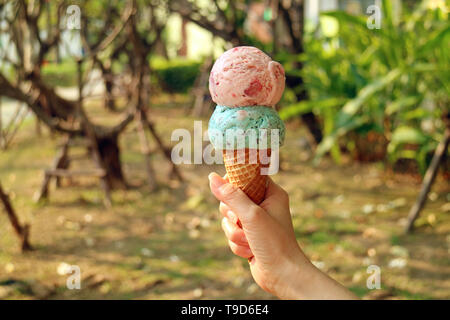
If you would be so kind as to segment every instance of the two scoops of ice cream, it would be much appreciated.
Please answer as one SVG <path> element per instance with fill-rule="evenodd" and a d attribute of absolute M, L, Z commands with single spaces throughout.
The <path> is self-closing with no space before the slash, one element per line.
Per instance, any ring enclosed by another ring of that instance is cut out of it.
<path fill-rule="evenodd" d="M 211 142 L 216 150 L 222 150 L 229 182 L 241 188 L 258 205 L 264 198 L 267 181 L 267 176 L 262 169 L 268 166 L 272 149 L 277 148 L 283 143 L 285 134 L 285 127 L 274 107 L 281 98 L 285 85 L 285 75 L 283 67 L 263 52 L 257 48 L 244 46 L 232 48 L 221 55 L 212 68 L 209 80 L 209 89 L 213 100 L 217 105 L 215 110 L 210 119 L 208 131 Z"/>

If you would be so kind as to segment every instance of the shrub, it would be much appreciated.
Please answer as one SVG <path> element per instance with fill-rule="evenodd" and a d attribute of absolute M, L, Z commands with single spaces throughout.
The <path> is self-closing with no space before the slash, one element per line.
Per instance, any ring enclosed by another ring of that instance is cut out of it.
<path fill-rule="evenodd" d="M 166 60 L 159 57 L 151 58 L 150 65 L 152 70 L 161 88 L 166 91 L 173 93 L 186 93 L 193 85 L 199 73 L 201 62 L 197 61 L 182 59 L 176 59 Z"/>
<path fill-rule="evenodd" d="M 353 16 L 341 11 L 324 13 L 325 16 L 334 18 L 339 24 L 339 33 L 334 36 L 310 37 L 305 44 L 306 52 L 301 58 L 304 62 L 302 73 L 305 85 L 311 100 L 294 103 L 281 110 L 281 116 L 286 119 L 299 114 L 312 111 L 322 118 L 324 127 L 324 139 L 317 149 L 316 160 L 328 152 L 338 161 L 341 147 L 344 143 L 347 150 L 363 145 L 361 138 L 366 139 L 367 147 L 378 141 L 384 146 L 387 158 L 393 162 L 399 159 L 413 159 L 417 161 L 422 174 L 426 168 L 428 160 L 427 154 L 433 151 L 443 134 L 444 128 L 442 117 L 448 111 L 449 83 L 449 48 L 450 28 L 447 21 L 447 14 L 441 10 L 430 8 L 423 2 L 417 5 L 414 12 L 409 12 L 405 7 L 397 22 L 390 1 L 383 0 L 383 20 L 381 30 L 372 30 L 367 28 L 365 16 Z M 369 138 L 378 136 L 372 143 Z M 363 152 L 369 152 L 366 147 Z"/>
<path fill-rule="evenodd" d="M 70 59 L 67 59 L 58 64 L 59 63 L 51 63 L 45 64 L 42 68 L 42 75 L 44 82 L 51 86 L 69 87 L 77 85 L 77 65 L 75 61 Z"/>

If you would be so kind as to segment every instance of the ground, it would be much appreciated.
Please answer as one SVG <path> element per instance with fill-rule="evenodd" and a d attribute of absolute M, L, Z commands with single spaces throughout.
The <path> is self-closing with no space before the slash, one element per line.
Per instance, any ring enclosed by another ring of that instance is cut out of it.
<path fill-rule="evenodd" d="M 207 174 L 214 170 L 223 175 L 224 170 L 222 165 L 182 165 L 181 170 L 188 183 L 182 184 L 168 179 L 169 167 L 159 152 L 152 157 L 158 174 L 159 189 L 150 193 L 145 184 L 144 163 L 135 129 L 132 125 L 121 138 L 122 156 L 126 175 L 133 188 L 126 191 L 120 190 L 113 193 L 113 208 L 109 210 L 102 205 L 103 197 L 96 179 L 75 179 L 57 190 L 52 184 L 49 200 L 35 205 L 32 199 L 41 182 L 43 169 L 49 167 L 60 139 L 44 130 L 42 136 L 37 136 L 31 119 L 21 131 L 10 149 L 0 154 L 0 181 L 8 192 L 21 220 L 31 223 L 31 242 L 36 250 L 24 254 L 20 253 L 17 239 L 5 215 L 0 210 L 0 298 L 99 299 L 248 299 L 273 298 L 254 285 L 246 260 L 234 256 L 228 248 L 221 229 L 217 202 L 209 192 Z M 286 145 L 281 149 L 282 171 L 272 178 L 289 192 L 295 230 L 301 247 L 315 264 L 361 297 L 372 299 L 386 298 L 415 299 L 450 298 L 450 218 L 449 214 L 450 190 L 448 183 L 439 176 L 413 235 L 403 235 L 403 227 L 408 211 L 419 191 L 421 181 L 417 175 L 393 174 L 381 164 L 359 164 L 345 161 L 339 166 L 326 158 L 317 166 L 311 165 L 311 153 L 306 149 L 303 129 L 297 124 L 288 124 Z M 194 118 L 187 116 L 175 97 L 168 108 L 165 101 L 156 101 L 151 116 L 166 144 L 176 144 L 169 139 L 173 128 L 186 128 L 192 132 Z M 80 266 L 82 278 L 80 290 L 69 290 L 66 286 L 67 275 L 62 274 L 66 264 Z M 366 285 L 368 265 L 378 265 L 381 271 L 381 290 L 369 290 Z M 88 105 L 89 113 L 99 121 L 111 123 L 118 117 L 107 117 L 96 103 Z M 91 166 L 88 160 L 76 166 Z M 203 119 L 203 128 L 207 127 L 207 120 Z M 82 149 L 73 151 L 81 155 Z"/>

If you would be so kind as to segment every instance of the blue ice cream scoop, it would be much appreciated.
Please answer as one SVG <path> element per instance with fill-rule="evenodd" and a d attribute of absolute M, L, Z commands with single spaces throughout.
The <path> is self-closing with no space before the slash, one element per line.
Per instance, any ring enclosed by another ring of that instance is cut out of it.
<path fill-rule="evenodd" d="M 272 149 L 283 144 L 285 136 L 285 126 L 278 114 L 272 107 L 262 106 L 254 106 L 232 107 L 217 105 L 214 112 L 210 118 L 208 132 L 210 140 L 213 145 L 216 149 L 239 149 L 243 148 L 260 149 Z"/>

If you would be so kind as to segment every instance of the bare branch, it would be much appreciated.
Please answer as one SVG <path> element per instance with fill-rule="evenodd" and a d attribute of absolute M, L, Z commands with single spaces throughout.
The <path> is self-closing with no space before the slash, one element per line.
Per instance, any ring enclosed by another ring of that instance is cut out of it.
<path fill-rule="evenodd" d="M 213 0 L 213 1 L 218 12 L 220 16 L 224 21 L 224 22 L 228 22 L 228 20 L 225 13 L 222 9 L 218 3 L 218 0 Z"/>
<path fill-rule="evenodd" d="M 120 122 L 120 123 L 115 126 L 111 128 L 108 128 L 106 132 L 107 134 L 112 133 L 116 135 L 120 133 L 124 130 L 125 130 L 128 125 L 134 120 L 134 111 L 132 110 L 136 109 L 134 107 L 129 109 L 125 116 Z"/>
<path fill-rule="evenodd" d="M 13 86 L 0 72 L 0 96 L 5 96 L 10 98 L 16 100 L 26 103 L 35 114 L 38 118 L 51 128 L 58 131 L 63 132 L 75 134 L 80 134 L 83 132 L 79 129 L 74 129 L 63 123 L 60 119 L 56 119 L 52 117 L 47 113 L 42 108 L 39 104 L 38 97 L 34 98 L 22 92 L 22 90 L 17 87 Z"/>
<path fill-rule="evenodd" d="M 237 44 L 243 43 L 237 34 L 234 29 L 234 25 L 230 25 L 229 20 L 221 21 L 221 19 L 216 19 L 215 21 L 211 21 L 206 17 L 201 14 L 199 8 L 187 1 L 183 0 L 178 0 L 180 1 L 171 2 L 171 10 L 180 14 L 184 18 L 211 32 L 212 34 L 232 43 Z"/>
<path fill-rule="evenodd" d="M 99 45 L 93 49 L 85 59 L 97 54 L 99 52 L 105 50 L 123 29 L 128 22 L 132 15 L 134 11 L 133 4 L 132 6 L 132 1 L 129 1 L 122 15 L 121 19 L 123 22 L 115 27 L 113 31 L 105 38 L 101 41 Z"/>

